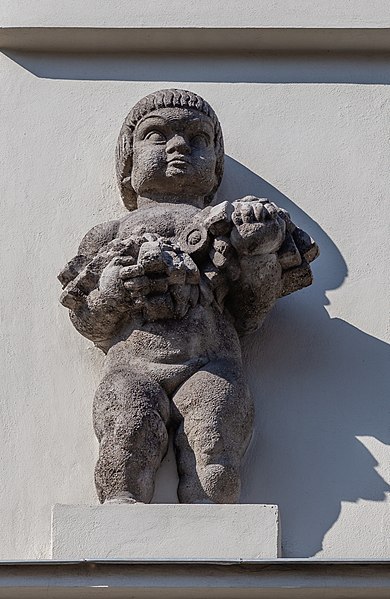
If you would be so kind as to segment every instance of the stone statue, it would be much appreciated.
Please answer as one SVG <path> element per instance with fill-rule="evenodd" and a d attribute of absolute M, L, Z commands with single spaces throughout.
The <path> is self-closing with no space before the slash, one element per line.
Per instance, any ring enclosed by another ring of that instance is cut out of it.
<path fill-rule="evenodd" d="M 174 443 L 179 477 L 178 496 L 182 503 L 235 503 L 240 496 L 240 462 L 252 434 L 254 410 L 243 372 L 239 335 L 258 329 L 278 298 L 311 284 L 312 277 L 309 263 L 317 257 L 318 247 L 308 235 L 293 224 L 287 212 L 267 200 L 249 196 L 230 203 L 225 201 L 213 207 L 209 205 L 222 179 L 224 158 L 222 130 L 216 115 L 208 103 L 193 92 L 171 89 L 154 92 L 138 102 L 124 121 L 117 144 L 116 167 L 121 195 L 129 213 L 125 217 L 93 227 L 82 240 L 78 253 L 58 275 L 64 289 L 60 302 L 69 309 L 73 326 L 106 354 L 105 372 L 94 399 L 93 418 L 100 449 L 95 475 L 96 488 L 101 502 L 151 502 L 156 472 L 168 448 L 168 428 L 175 429 Z"/>

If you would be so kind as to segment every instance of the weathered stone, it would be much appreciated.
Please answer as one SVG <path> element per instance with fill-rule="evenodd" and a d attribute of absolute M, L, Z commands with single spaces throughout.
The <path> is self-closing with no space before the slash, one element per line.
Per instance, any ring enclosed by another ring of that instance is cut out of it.
<path fill-rule="evenodd" d="M 204 225 L 200 222 L 196 222 L 190 224 L 183 232 L 180 236 L 179 239 L 180 246 L 184 252 L 188 253 L 193 259 L 202 259 L 207 253 L 209 245 L 209 239 L 208 232 Z"/>
<path fill-rule="evenodd" d="M 292 268 L 287 270 L 283 272 L 282 277 L 282 290 L 281 295 L 283 296 L 288 295 L 298 290 L 311 285 L 313 281 L 312 273 L 310 267 L 310 266 L 306 260 L 303 260 L 299 267 Z"/>
<path fill-rule="evenodd" d="M 90 339 L 107 354 L 104 377 L 96 393 L 94 403 L 94 427 L 101 447 L 94 477 L 100 502 L 149 502 L 152 496 L 156 472 L 167 449 L 169 427 L 173 428 L 179 478 L 179 501 L 190 503 L 234 503 L 240 499 L 240 461 L 253 430 L 253 406 L 243 373 L 239 335 L 259 328 L 278 298 L 311 283 L 310 263 L 319 251 L 309 236 L 295 226 L 287 213 L 267 200 L 249 196 L 233 202 L 207 207 L 222 180 L 224 154 L 221 128 L 213 109 L 195 93 L 181 90 L 162 90 L 145 97 L 131 110 L 122 127 L 117 146 L 117 175 L 123 201 L 131 212 L 123 218 L 94 227 L 81 242 L 78 254 L 58 276 L 64 287 L 61 301 L 70 311 L 71 321 L 81 334 Z"/>
<path fill-rule="evenodd" d="M 301 255 L 294 241 L 293 237 L 290 232 L 286 231 L 286 234 L 283 242 L 278 252 L 278 258 L 281 265 L 284 270 L 295 267 L 300 265 L 302 261 Z"/>
<path fill-rule="evenodd" d="M 232 223 L 231 218 L 234 210 L 232 204 L 225 201 L 211 208 L 210 211 L 205 219 L 205 225 L 210 231 L 214 236 L 223 235 L 229 233 L 232 227 Z"/>
<path fill-rule="evenodd" d="M 308 263 L 312 262 L 319 254 L 319 249 L 317 245 L 313 239 L 304 231 L 300 228 L 296 227 L 293 233 L 294 240 L 303 258 L 305 258 Z"/>

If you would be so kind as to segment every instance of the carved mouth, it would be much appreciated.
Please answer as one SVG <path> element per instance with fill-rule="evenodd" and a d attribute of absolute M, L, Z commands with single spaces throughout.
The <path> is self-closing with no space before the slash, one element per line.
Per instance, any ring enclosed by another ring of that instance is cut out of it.
<path fill-rule="evenodd" d="M 180 167 L 186 166 L 190 164 L 190 162 L 185 158 L 179 157 L 181 158 L 173 158 L 167 161 L 169 165 Z"/>

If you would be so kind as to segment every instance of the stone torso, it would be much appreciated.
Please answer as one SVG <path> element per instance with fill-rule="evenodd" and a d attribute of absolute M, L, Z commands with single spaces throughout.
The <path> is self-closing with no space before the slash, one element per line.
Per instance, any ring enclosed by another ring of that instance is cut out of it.
<path fill-rule="evenodd" d="M 228 318 L 211 305 L 202 305 L 198 303 L 195 307 L 191 307 L 183 319 L 172 319 L 168 321 L 144 322 L 140 319 L 127 322 L 112 343 L 109 353 L 109 359 L 115 357 L 116 362 L 135 358 L 146 363 L 173 365 L 180 364 L 191 369 L 195 366 L 199 367 L 218 356 L 229 352 L 239 357 L 240 349 L 237 333 Z M 190 205 L 182 204 L 161 204 L 146 206 L 131 213 L 120 221 L 116 237 L 121 240 L 133 235 L 154 234 L 175 241 L 200 210 Z"/>
<path fill-rule="evenodd" d="M 129 214 L 120 221 L 117 237 L 121 239 L 125 239 L 131 235 L 141 235 L 147 233 L 154 233 L 164 238 L 175 240 L 185 228 L 192 219 L 200 210 L 190 205 L 182 204 L 154 204 L 140 208 Z"/>

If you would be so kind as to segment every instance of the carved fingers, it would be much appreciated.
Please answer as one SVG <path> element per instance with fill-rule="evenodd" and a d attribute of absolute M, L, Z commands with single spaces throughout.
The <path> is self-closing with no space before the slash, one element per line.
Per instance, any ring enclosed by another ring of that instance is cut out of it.
<path fill-rule="evenodd" d="M 246 196 L 233 202 L 234 209 L 233 218 L 233 222 L 237 224 L 248 223 L 262 223 L 274 218 L 278 215 L 278 207 L 267 199 L 262 198 L 258 198 L 254 196 Z"/>
<path fill-rule="evenodd" d="M 102 271 L 98 283 L 98 289 L 102 300 L 123 304 L 127 302 L 129 298 L 127 296 L 120 274 L 123 268 L 130 268 L 135 264 L 135 259 L 130 256 L 114 256 L 109 262 Z"/>
<path fill-rule="evenodd" d="M 156 320 L 183 317 L 190 307 L 197 302 L 199 292 L 197 286 L 200 279 L 199 270 L 189 255 L 185 253 L 175 244 L 169 241 L 158 239 L 150 241 L 146 241 L 140 246 L 136 264 L 124 265 L 119 272 L 119 276 L 126 291 L 133 304 L 142 314 L 146 320 Z"/>
<path fill-rule="evenodd" d="M 286 229 L 286 224 L 284 220 L 280 215 L 277 206 L 265 199 L 260 199 L 253 196 L 247 196 L 239 200 L 233 202 L 234 209 L 232 220 L 234 225 L 231 234 L 231 240 L 234 247 L 240 255 L 246 255 L 250 254 L 254 255 L 272 253 L 276 252 L 282 244 Z"/>

